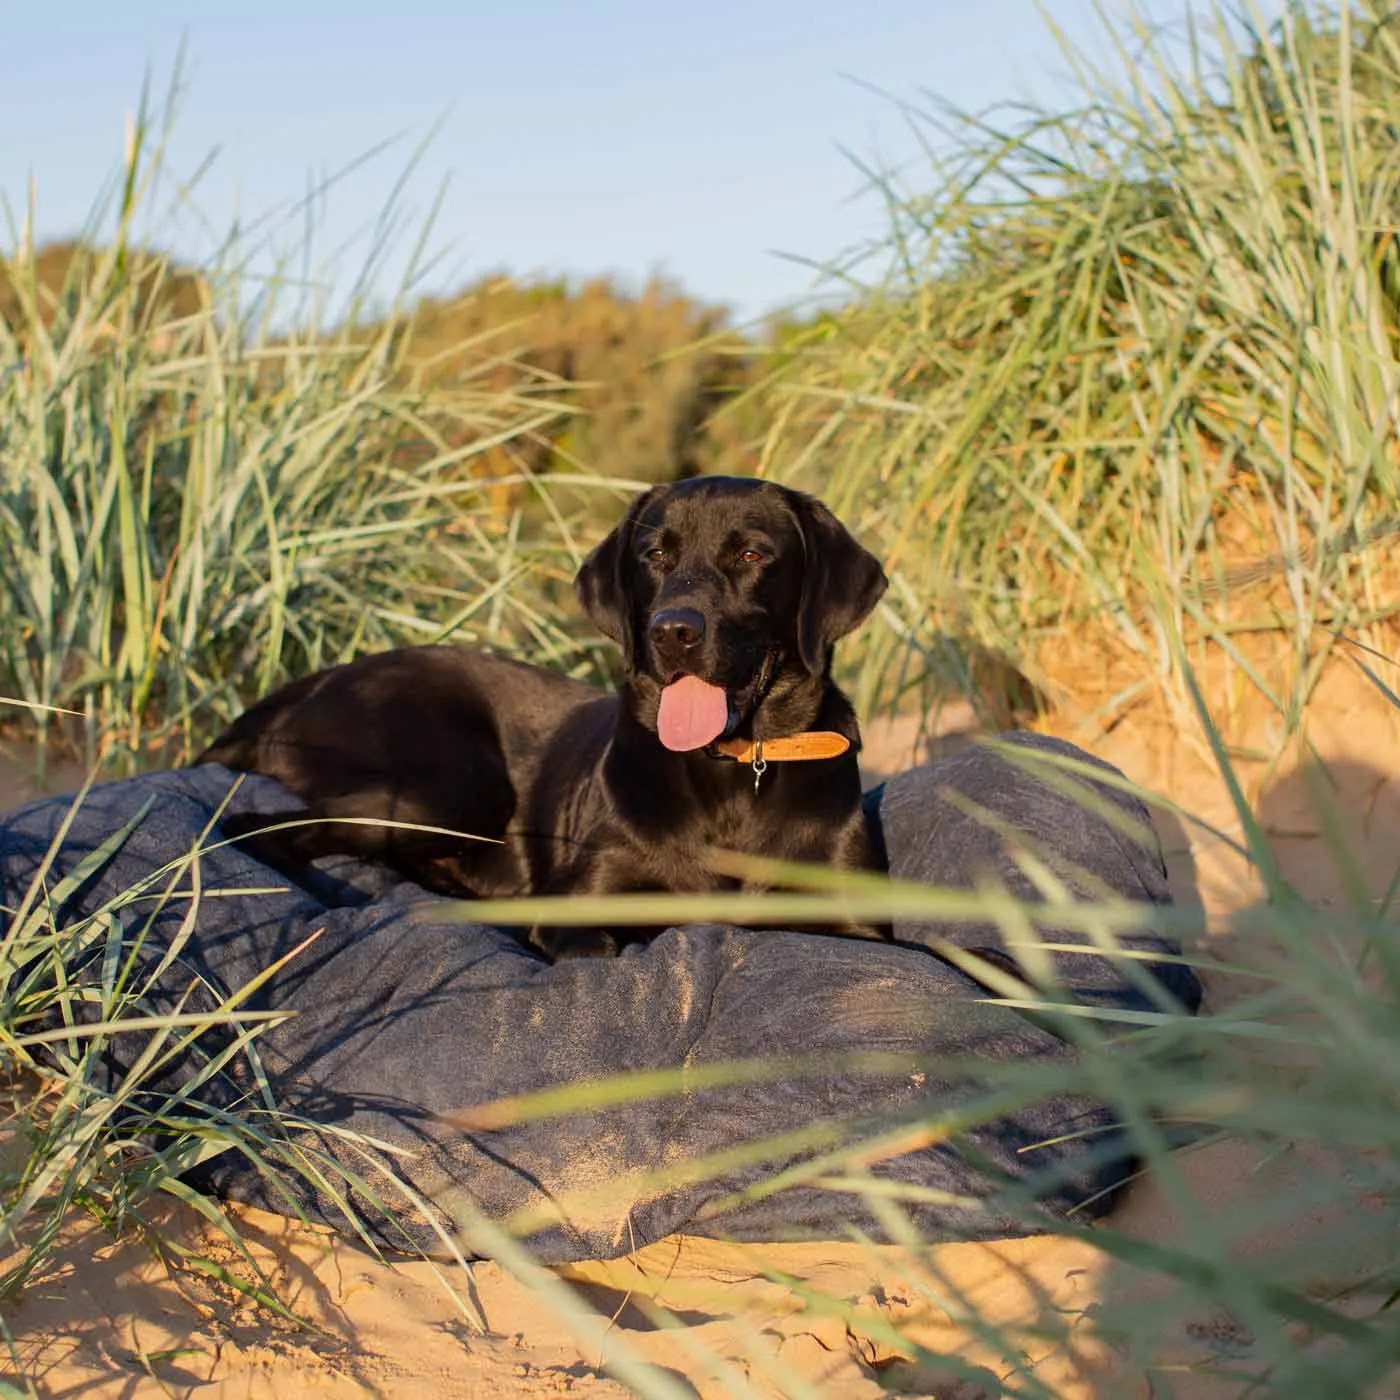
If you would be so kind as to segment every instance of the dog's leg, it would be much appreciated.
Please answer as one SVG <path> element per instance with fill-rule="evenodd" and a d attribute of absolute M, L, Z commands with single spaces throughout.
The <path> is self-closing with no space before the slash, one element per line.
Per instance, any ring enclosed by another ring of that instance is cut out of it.
<path fill-rule="evenodd" d="M 220 823 L 222 834 L 258 860 L 294 880 L 301 869 L 319 859 L 340 854 L 394 868 L 409 879 L 434 892 L 459 897 L 475 894 L 469 874 L 475 861 L 496 853 L 496 844 L 471 839 L 477 836 L 498 837 L 498 832 L 414 830 L 414 826 L 427 826 L 434 814 L 419 811 L 402 801 L 366 802 L 364 792 L 315 803 L 303 809 L 271 813 L 239 813 L 227 815 Z M 397 812 L 392 823 L 374 819 L 385 808 Z"/>

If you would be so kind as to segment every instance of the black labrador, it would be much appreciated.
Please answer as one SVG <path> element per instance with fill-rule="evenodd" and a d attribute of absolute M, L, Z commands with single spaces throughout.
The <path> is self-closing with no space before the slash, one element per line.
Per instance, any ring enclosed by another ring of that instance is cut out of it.
<path fill-rule="evenodd" d="M 583 564 L 575 583 L 587 614 L 623 651 L 621 694 L 609 694 L 545 670 L 458 646 L 406 648 L 364 658 L 294 682 L 248 709 L 199 759 L 275 777 L 306 805 L 295 817 L 374 819 L 361 825 L 333 819 L 270 833 L 268 817 L 230 818 L 224 827 L 278 868 L 338 852 L 382 862 L 435 892 L 468 897 L 632 891 L 707 891 L 743 885 L 712 870 L 708 853 L 718 849 L 847 869 L 878 866 L 877 842 L 863 819 L 855 712 L 831 678 L 833 644 L 867 618 L 887 586 L 881 566 L 817 499 L 771 482 L 704 476 L 648 490 Z M 536 929 L 530 939 L 552 957 L 606 953 L 659 930 Z M 383 820 L 438 828 L 430 833 L 372 824 Z M 880 930 L 847 925 L 844 933 L 884 937 Z M 496 838 L 501 844 L 463 840 L 449 832 Z"/>

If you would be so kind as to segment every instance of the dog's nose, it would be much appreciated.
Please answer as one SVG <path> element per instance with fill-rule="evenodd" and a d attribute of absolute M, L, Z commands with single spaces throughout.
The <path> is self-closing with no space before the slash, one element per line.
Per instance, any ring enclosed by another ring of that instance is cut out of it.
<path fill-rule="evenodd" d="M 692 648 L 704 640 L 706 627 L 703 615 L 694 609 L 672 607 L 653 616 L 649 630 L 652 641 L 659 645 Z"/>

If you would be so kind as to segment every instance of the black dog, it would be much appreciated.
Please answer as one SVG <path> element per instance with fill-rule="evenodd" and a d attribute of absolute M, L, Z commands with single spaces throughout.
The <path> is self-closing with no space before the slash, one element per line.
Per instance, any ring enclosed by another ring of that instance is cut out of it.
<path fill-rule="evenodd" d="M 261 830 L 276 818 L 230 819 L 226 826 L 277 867 L 341 851 L 383 862 L 430 889 L 458 896 L 712 890 L 739 886 L 711 869 L 707 857 L 714 848 L 848 869 L 877 864 L 862 812 L 855 713 L 831 678 L 833 645 L 867 617 L 887 587 L 881 567 L 818 500 L 772 483 L 714 476 L 651 489 L 586 560 L 575 582 L 584 608 L 603 632 L 621 645 L 624 672 L 620 696 L 542 670 L 456 646 L 407 648 L 365 658 L 293 683 L 247 710 L 199 760 L 276 777 L 307 805 L 300 817 L 383 819 L 444 829 L 434 834 L 337 820 L 274 832 Z M 553 956 L 613 951 L 617 940 L 602 930 L 536 930 L 532 940 Z M 640 942 L 658 930 L 629 930 L 617 938 Z M 497 838 L 504 844 L 469 841 L 446 832 Z"/>

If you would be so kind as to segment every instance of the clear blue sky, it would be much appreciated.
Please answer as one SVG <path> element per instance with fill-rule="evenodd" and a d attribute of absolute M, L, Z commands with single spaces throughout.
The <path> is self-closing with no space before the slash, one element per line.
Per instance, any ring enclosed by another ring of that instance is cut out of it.
<path fill-rule="evenodd" d="M 897 106 L 864 88 L 866 83 L 913 102 L 929 91 L 971 108 L 1057 89 L 1066 68 L 1032 0 L 716 0 L 682 5 L 661 0 L 463 0 L 459 3 L 249 0 L 217 5 L 154 0 L 9 4 L 0 23 L 0 194 L 21 215 L 34 178 L 39 241 L 76 233 L 120 157 L 124 115 L 135 108 L 145 71 L 163 91 L 183 36 L 187 43 L 187 83 L 171 149 L 173 170 L 188 178 L 218 149 L 194 199 L 210 229 L 186 214 L 149 230 L 157 243 L 197 257 L 232 223 L 293 206 L 317 177 L 339 169 L 391 136 L 404 139 L 337 185 L 321 209 L 325 254 L 371 225 L 416 145 L 444 119 L 403 197 L 409 226 L 426 215 L 444 178 L 450 178 L 433 245 L 447 252 L 431 281 L 441 291 L 488 271 L 677 276 L 692 293 L 753 314 L 804 293 L 813 275 L 778 252 L 824 260 L 879 229 L 882 211 L 840 146 L 885 165 L 911 160 L 915 148 Z M 1057 24 L 1091 43 L 1100 28 L 1086 0 L 1047 0 Z M 1181 5 L 1155 5 L 1159 17 L 1181 14 Z"/>

